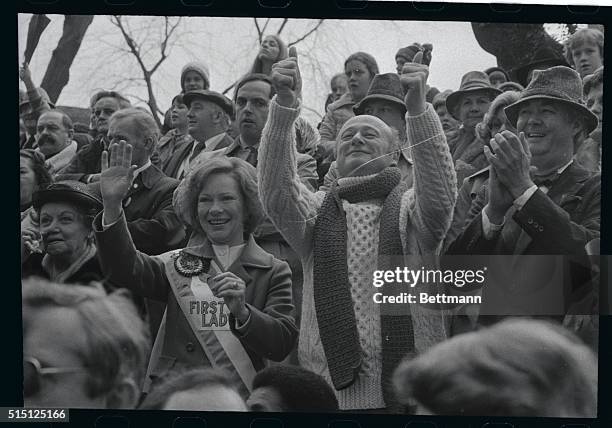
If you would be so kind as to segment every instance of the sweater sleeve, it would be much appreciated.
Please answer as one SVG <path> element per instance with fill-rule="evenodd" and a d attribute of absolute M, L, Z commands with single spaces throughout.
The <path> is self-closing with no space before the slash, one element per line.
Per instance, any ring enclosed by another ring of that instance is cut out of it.
<path fill-rule="evenodd" d="M 297 165 L 297 153 L 295 141 L 294 123 L 299 114 L 299 109 L 286 108 L 279 105 L 274 97 L 271 103 L 267 122 L 263 130 L 258 155 L 258 179 L 259 193 L 264 210 L 279 231 L 295 251 L 300 255 L 309 254 L 312 246 L 312 236 L 317 209 L 317 198 L 299 179 Z"/>
<path fill-rule="evenodd" d="M 457 185 L 455 172 L 452 159 L 440 121 L 432 106 L 428 103 L 425 112 L 418 116 L 413 117 L 406 115 L 408 138 L 412 151 L 414 165 L 413 169 L 414 175 L 413 189 L 408 191 L 409 215 L 423 249 L 431 251 L 438 249 L 449 228 L 457 196 Z"/>

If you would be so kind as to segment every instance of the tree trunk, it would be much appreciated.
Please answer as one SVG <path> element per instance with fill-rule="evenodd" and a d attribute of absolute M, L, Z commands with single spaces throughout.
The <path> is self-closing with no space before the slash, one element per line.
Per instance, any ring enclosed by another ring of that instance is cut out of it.
<path fill-rule="evenodd" d="M 551 36 L 547 34 L 542 24 L 517 24 L 487 23 L 472 23 L 472 27 L 477 41 L 482 48 L 493 55 L 497 58 L 497 65 L 509 72 L 512 78 L 516 77 L 514 73 L 516 69 L 531 62 L 533 54 L 541 47 L 548 47 L 559 53 L 562 58 L 563 54 L 563 48 L 561 44 L 554 40 Z"/>
<path fill-rule="evenodd" d="M 53 103 L 56 103 L 59 96 L 69 80 L 69 70 L 78 51 L 87 29 L 94 19 L 94 15 L 65 15 L 62 37 L 53 53 L 45 74 L 41 83 L 41 87 L 45 89 Z"/>

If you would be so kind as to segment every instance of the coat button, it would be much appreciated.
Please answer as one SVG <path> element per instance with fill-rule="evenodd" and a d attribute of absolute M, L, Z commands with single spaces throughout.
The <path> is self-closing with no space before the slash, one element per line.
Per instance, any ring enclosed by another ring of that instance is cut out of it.
<path fill-rule="evenodd" d="M 528 224 L 532 224 L 533 222 L 533 221 L 530 217 L 528 220 Z"/>
<path fill-rule="evenodd" d="M 195 347 L 193 343 L 192 342 L 188 342 L 186 345 L 186 350 L 189 352 L 193 352 L 195 349 Z"/>
<path fill-rule="evenodd" d="M 540 226 L 539 229 L 540 232 L 543 232 L 544 229 L 543 226 Z"/>

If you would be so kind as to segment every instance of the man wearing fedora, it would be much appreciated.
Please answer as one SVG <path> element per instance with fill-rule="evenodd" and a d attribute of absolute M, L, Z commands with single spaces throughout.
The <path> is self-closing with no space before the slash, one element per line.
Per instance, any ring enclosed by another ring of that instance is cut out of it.
<path fill-rule="evenodd" d="M 399 152 L 391 154 L 396 160 L 402 176 L 402 182 L 406 184 L 408 188 L 412 187 L 413 175 L 412 171 L 413 163 L 407 143 L 407 138 L 405 117 L 406 109 L 404 101 L 405 93 L 400 81 L 400 75 L 395 73 L 388 73 L 375 75 L 365 97 L 353 107 L 354 115 L 369 115 L 377 117 L 397 132 L 401 146 Z M 320 190 L 328 190 L 338 177 L 337 163 L 334 161 L 324 179 L 324 186 Z"/>
<path fill-rule="evenodd" d="M 188 133 L 195 140 L 182 146 L 169 158 L 164 167 L 164 174 L 181 180 L 202 152 L 209 152 L 227 147 L 232 144 L 232 139 L 227 133 L 227 116 L 233 117 L 234 111 L 233 102 L 220 93 L 209 90 L 200 89 L 185 93 L 182 98 L 189 111 L 187 116 L 188 120 Z"/>
<path fill-rule="evenodd" d="M 548 270 L 548 277 L 540 277 L 539 283 L 532 279 L 538 277 L 537 273 L 551 267 L 551 255 L 586 256 L 585 246 L 600 235 L 601 177 L 585 169 L 574 160 L 575 141 L 587 135 L 597 127 L 598 119 L 583 103 L 581 78 L 575 70 L 561 65 L 544 70 L 536 70 L 529 85 L 522 93 L 518 101 L 505 108 L 507 119 L 518 129 L 518 135 L 508 131 L 496 134 L 484 151 L 490 164 L 489 177 L 474 200 L 463 231 L 450 246 L 447 254 L 550 255 L 546 258 L 518 257 L 508 259 L 507 281 L 501 279 L 488 285 L 502 292 L 506 286 L 513 287 L 512 295 L 522 297 L 524 305 L 531 303 L 542 306 L 551 302 L 544 299 L 558 299 L 556 305 L 548 315 L 568 313 L 585 294 L 590 294 L 587 272 L 566 262 L 562 268 L 568 268 L 569 274 L 553 280 L 555 269 Z"/>
<path fill-rule="evenodd" d="M 476 125 L 482 121 L 491 102 L 502 92 L 492 85 L 487 74 L 481 71 L 470 71 L 462 77 L 459 90 L 452 93 L 445 99 L 448 112 L 461 123 L 460 131 L 452 152 L 458 183 L 462 183 L 464 178 L 487 166 L 483 150 L 485 143 L 477 135 L 475 131 Z"/>

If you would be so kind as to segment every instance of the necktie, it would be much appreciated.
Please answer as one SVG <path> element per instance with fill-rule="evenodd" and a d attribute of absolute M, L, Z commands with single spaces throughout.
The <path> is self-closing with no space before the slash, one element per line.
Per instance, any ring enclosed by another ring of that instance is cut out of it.
<path fill-rule="evenodd" d="M 195 147 L 192 153 L 189 158 L 189 163 L 193 162 L 193 161 L 201 152 L 205 147 L 205 143 L 201 142 L 197 142 L 196 144 L 195 142 Z"/>
<path fill-rule="evenodd" d="M 257 148 L 253 147 L 247 147 L 247 150 L 249 150 L 248 157 L 247 155 L 246 161 L 250 164 L 256 168 L 257 166 L 257 160 L 258 152 Z"/>

